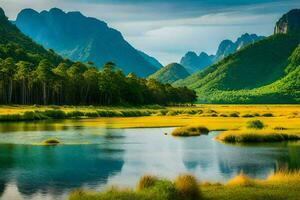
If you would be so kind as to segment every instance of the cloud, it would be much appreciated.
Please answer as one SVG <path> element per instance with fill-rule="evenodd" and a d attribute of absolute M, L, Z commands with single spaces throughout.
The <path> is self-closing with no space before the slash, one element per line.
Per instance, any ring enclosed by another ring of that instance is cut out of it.
<path fill-rule="evenodd" d="M 24 1 L 16 0 L 0 0 L 0 5 L 5 9 L 8 16 L 13 20 L 21 9 L 30 7 L 39 11 L 54 7 L 58 7 L 66 11 L 80 10 L 84 15 L 100 19 L 108 23 L 108 25 L 121 31 L 126 39 L 135 47 L 144 51 L 156 57 L 165 64 L 175 61 L 179 61 L 182 55 L 191 50 L 198 52 L 205 51 L 209 53 L 215 53 L 217 47 L 221 40 L 228 38 L 234 40 L 244 32 L 255 33 L 262 35 L 268 35 L 272 34 L 274 25 L 277 19 L 284 13 L 293 8 L 300 7 L 300 0 L 190 0 L 149 0 L 145 1 L 139 0 L 39 0 L 28 0 Z"/>

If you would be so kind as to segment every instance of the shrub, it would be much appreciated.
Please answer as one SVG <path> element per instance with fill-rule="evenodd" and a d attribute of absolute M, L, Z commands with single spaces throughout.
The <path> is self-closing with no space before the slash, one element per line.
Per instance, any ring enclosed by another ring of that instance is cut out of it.
<path fill-rule="evenodd" d="M 220 117 L 228 117 L 228 115 L 224 114 L 220 114 Z"/>
<path fill-rule="evenodd" d="M 284 127 L 280 127 L 278 126 L 273 128 L 275 129 L 273 130 L 286 130 L 288 129 Z"/>
<path fill-rule="evenodd" d="M 20 121 L 22 120 L 22 116 L 19 114 L 8 114 L 6 115 L 0 115 L 0 121 L 8 122 L 9 121 Z"/>
<path fill-rule="evenodd" d="M 189 126 L 185 127 L 181 127 L 177 128 L 174 130 L 173 129 L 172 135 L 175 136 L 187 137 L 188 136 L 200 136 L 202 134 L 208 134 L 209 132 L 209 131 L 206 127 L 200 126 Z"/>
<path fill-rule="evenodd" d="M 99 114 L 96 112 L 87 112 L 83 114 L 85 115 L 83 116 L 90 117 L 99 117 Z"/>
<path fill-rule="evenodd" d="M 83 112 L 79 111 L 70 111 L 72 112 L 68 112 L 67 115 L 68 118 L 77 118 L 81 117 L 85 115 Z"/>
<path fill-rule="evenodd" d="M 137 185 L 137 189 L 138 191 L 146 189 L 154 186 L 158 180 L 158 178 L 154 176 L 148 175 L 144 175 L 146 176 L 141 177 Z"/>
<path fill-rule="evenodd" d="M 182 199 L 189 200 L 194 200 L 199 199 L 200 195 L 200 190 L 199 186 L 195 177 L 191 175 L 179 175 L 175 180 L 175 187 Z"/>
<path fill-rule="evenodd" d="M 252 129 L 263 129 L 265 126 L 262 121 L 258 120 L 250 120 L 252 121 L 248 121 L 247 124 L 247 128 Z"/>
<path fill-rule="evenodd" d="M 264 117 L 273 117 L 273 114 L 271 113 L 265 113 L 261 115 Z"/>
<path fill-rule="evenodd" d="M 239 117 L 239 113 L 235 112 L 231 113 L 230 112 L 229 117 Z"/>
<path fill-rule="evenodd" d="M 227 182 L 227 185 L 232 186 L 247 186 L 245 187 L 253 186 L 255 185 L 255 181 L 249 177 L 242 173 L 240 173 L 240 174 L 236 176 Z"/>
<path fill-rule="evenodd" d="M 54 138 L 49 138 L 51 139 L 44 140 L 42 143 L 42 144 L 47 145 L 56 145 L 61 143 L 58 139 Z"/>
<path fill-rule="evenodd" d="M 245 114 L 241 116 L 245 118 L 251 118 L 255 116 L 251 114 Z"/>
<path fill-rule="evenodd" d="M 66 118 L 66 113 L 64 111 L 60 110 L 45 110 L 43 114 L 50 118 L 55 119 L 62 119 Z"/>

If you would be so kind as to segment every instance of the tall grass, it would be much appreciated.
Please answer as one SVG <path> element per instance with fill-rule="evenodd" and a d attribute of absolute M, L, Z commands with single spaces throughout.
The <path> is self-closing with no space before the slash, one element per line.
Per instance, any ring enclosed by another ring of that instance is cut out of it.
<path fill-rule="evenodd" d="M 192 136 L 200 136 L 202 134 L 208 134 L 209 132 L 209 131 L 206 127 L 200 126 L 188 126 L 186 127 L 181 127 L 177 128 L 172 131 L 172 135 L 175 136 L 185 137 Z"/>
<path fill-rule="evenodd" d="M 274 142 L 293 141 L 300 140 L 300 132 L 287 130 L 239 130 L 235 131 L 226 131 L 222 133 L 216 137 L 217 140 L 226 142 L 231 143 L 257 143 L 270 142 Z"/>
<path fill-rule="evenodd" d="M 288 172 L 282 170 L 271 175 L 266 180 L 253 179 L 242 173 L 234 177 L 225 184 L 210 184 L 208 183 L 198 184 L 197 179 L 190 175 L 180 175 L 173 181 L 156 178 L 152 176 L 145 176 L 141 178 L 140 183 L 143 183 L 141 188 L 138 187 L 137 190 L 123 189 L 116 187 L 100 193 L 80 190 L 76 190 L 69 195 L 69 200 L 200 200 L 204 199 L 217 200 L 223 199 L 234 200 L 239 200 L 243 199 L 248 200 L 258 199 L 271 200 L 280 200 L 284 199 L 295 200 L 299 200 L 300 178 L 300 171 Z"/>

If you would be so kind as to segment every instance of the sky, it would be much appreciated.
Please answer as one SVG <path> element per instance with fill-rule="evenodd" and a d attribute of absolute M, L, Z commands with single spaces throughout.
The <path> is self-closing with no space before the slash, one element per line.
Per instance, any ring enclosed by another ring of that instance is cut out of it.
<path fill-rule="evenodd" d="M 171 62 L 179 62 L 181 57 L 188 51 L 194 51 L 198 54 L 203 51 L 214 55 L 220 42 L 225 39 L 235 40 L 242 34 L 247 32 L 267 36 L 273 34 L 275 22 L 286 12 L 294 8 L 300 8 L 300 0 L 0 0 L 0 5 L 5 11 L 7 16 L 13 21 L 20 11 L 25 8 L 32 8 L 38 11 L 47 10 L 54 7 L 58 7 L 66 11 L 79 11 L 87 16 L 94 17 L 106 22 L 109 26 L 118 30 L 122 33 L 125 39 L 136 48 L 158 59 L 161 63 L 165 65 Z"/>

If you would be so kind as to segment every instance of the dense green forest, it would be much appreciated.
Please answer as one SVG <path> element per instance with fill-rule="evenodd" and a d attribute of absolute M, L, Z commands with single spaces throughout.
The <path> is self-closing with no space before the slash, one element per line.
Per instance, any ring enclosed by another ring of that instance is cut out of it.
<path fill-rule="evenodd" d="M 21 33 L 14 25 L 9 22 L 2 9 L 0 11 L 0 104 L 32 104 L 85 105 L 95 104 L 100 105 L 106 105 L 129 104 L 133 105 L 146 104 L 168 104 L 191 103 L 196 100 L 196 95 L 194 91 L 183 87 L 174 88 L 169 84 L 162 84 L 152 79 L 148 80 L 147 79 L 139 78 L 133 74 L 126 76 L 116 67 L 114 63 L 109 62 L 103 66 L 102 70 L 97 70 L 93 63 L 72 62 L 59 56 L 51 49 L 47 51 L 41 46 L 36 44 L 32 40 Z"/>

